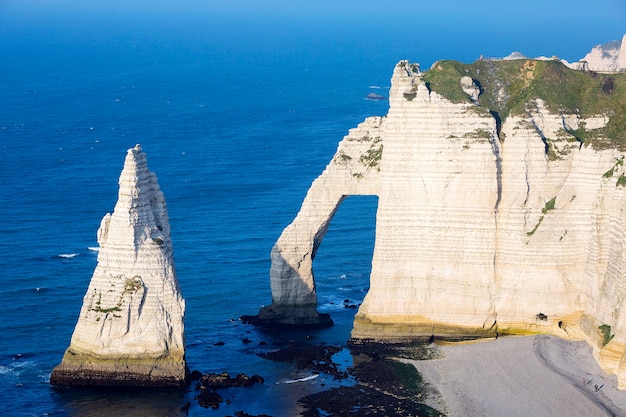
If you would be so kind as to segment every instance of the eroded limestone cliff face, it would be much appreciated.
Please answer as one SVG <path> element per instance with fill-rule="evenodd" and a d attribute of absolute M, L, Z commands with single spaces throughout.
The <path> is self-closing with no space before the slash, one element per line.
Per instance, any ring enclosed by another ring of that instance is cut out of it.
<path fill-rule="evenodd" d="M 626 175 L 623 149 L 605 133 L 617 109 L 592 114 L 555 105 L 551 96 L 531 95 L 519 105 L 511 102 L 513 80 L 501 79 L 490 86 L 459 76 L 455 86 L 467 96 L 463 101 L 443 97 L 416 66 L 402 60 L 394 69 L 387 116 L 367 119 L 342 140 L 326 170 L 314 181 L 295 220 L 286 228 L 272 249 L 270 279 L 274 302 L 258 314 L 266 321 L 286 322 L 299 314 L 302 323 L 316 320 L 316 294 L 311 262 L 336 209 L 346 195 L 375 194 L 379 199 L 376 221 L 376 236 L 369 291 L 358 311 L 353 332 L 354 338 L 487 337 L 508 334 L 550 333 L 567 338 L 588 340 L 604 370 L 617 374 L 622 388 L 626 388 L 626 311 L 623 305 L 626 294 Z M 556 86 L 569 76 L 558 62 L 537 63 L 527 59 L 514 69 L 521 88 L 536 88 L 542 77 L 555 77 Z M 598 81 L 598 94 L 625 94 L 618 78 Z M 498 111 L 480 104 L 477 97 L 490 89 Z M 484 74 L 496 68 L 491 64 L 477 67 Z"/>
<path fill-rule="evenodd" d="M 367 119 L 356 128 L 351 130 L 340 144 L 333 158 L 320 177 L 315 180 L 307 193 L 300 212 L 294 222 L 287 227 L 271 251 L 271 284 L 273 304 L 263 308 L 253 322 L 266 322 L 288 326 L 294 325 L 324 326 L 332 323 L 329 317 L 316 313 L 317 301 L 312 265 L 317 250 L 339 205 L 347 195 L 377 195 L 379 191 L 379 161 L 383 150 L 381 126 L 383 121 L 382 117 L 372 117 Z"/>
<path fill-rule="evenodd" d="M 70 344 L 60 364 L 52 372 L 51 383 L 65 385 L 165 386 L 179 386 L 185 384 L 188 372 L 185 361 L 184 324 L 185 303 L 180 290 L 173 261 L 169 222 L 165 200 L 154 174 L 148 170 L 146 156 L 138 145 L 128 151 L 119 182 L 119 197 L 113 213 L 105 215 L 98 231 L 99 252 L 97 265 L 90 282 Z"/>

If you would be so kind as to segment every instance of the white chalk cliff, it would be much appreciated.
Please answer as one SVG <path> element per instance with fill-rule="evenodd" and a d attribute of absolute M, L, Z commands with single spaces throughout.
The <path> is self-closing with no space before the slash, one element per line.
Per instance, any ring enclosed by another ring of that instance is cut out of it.
<path fill-rule="evenodd" d="M 105 214 L 98 231 L 99 252 L 97 265 L 91 279 L 69 347 L 51 376 L 51 383 L 65 385 L 164 386 L 180 386 L 186 382 L 188 372 L 185 360 L 184 323 L 185 303 L 178 284 L 172 254 L 169 220 L 164 196 L 159 187 L 155 174 L 148 170 L 146 155 L 138 145 L 128 151 L 119 182 L 119 196 L 113 214 Z"/>
<path fill-rule="evenodd" d="M 612 41 L 603 45 L 594 46 L 592 49 L 581 61 L 586 63 L 586 69 L 593 71 L 606 72 L 615 72 L 626 71 L 626 36 L 625 34 L 621 41 Z"/>
<path fill-rule="evenodd" d="M 428 85 L 418 67 L 402 61 L 394 69 L 389 97 L 390 110 L 386 116 L 368 118 L 341 141 L 332 160 L 310 188 L 295 220 L 285 229 L 272 249 L 270 279 L 273 303 L 259 311 L 259 319 L 268 323 L 315 323 L 317 299 L 311 261 L 338 206 L 348 195 L 377 195 L 376 235 L 369 290 L 357 314 L 353 331 L 354 338 L 487 337 L 508 334 L 548 333 L 589 342 L 603 369 L 618 376 L 621 389 L 626 387 L 626 174 L 623 152 L 616 147 L 591 145 L 578 137 L 582 129 L 600 143 L 613 112 L 581 116 L 574 112 L 557 111 L 539 96 L 527 101 L 523 111 L 512 112 L 503 118 L 476 103 L 478 91 L 467 78 L 457 78 L 458 89 L 469 95 L 464 102 L 450 101 Z M 528 79 L 537 68 L 531 59 L 521 69 Z M 480 85 L 480 91 L 494 86 Z M 561 64 L 548 62 L 552 69 Z"/>
<path fill-rule="evenodd" d="M 575 62 L 569 62 L 554 56 L 549 57 L 545 56 L 540 56 L 533 59 L 538 60 L 557 60 L 572 69 L 605 73 L 611 73 L 626 72 L 626 33 L 621 40 L 614 40 L 601 45 L 596 45 L 581 59 Z M 509 56 L 502 58 L 482 58 L 480 59 L 499 60 L 510 60 L 529 59 L 521 53 L 516 51 L 511 53 Z"/>

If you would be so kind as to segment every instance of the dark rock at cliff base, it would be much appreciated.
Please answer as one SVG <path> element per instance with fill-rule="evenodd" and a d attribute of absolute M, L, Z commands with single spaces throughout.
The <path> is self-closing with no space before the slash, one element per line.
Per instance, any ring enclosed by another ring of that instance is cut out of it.
<path fill-rule="evenodd" d="M 65 369 L 56 368 L 49 379 L 52 386 L 97 387 L 114 387 L 137 388 L 181 387 L 185 387 L 188 383 L 189 373 L 188 368 L 183 379 L 177 377 L 158 375 L 158 374 L 146 376 L 145 372 L 130 372 L 120 369 L 124 366 L 120 364 L 117 368 L 112 366 L 113 371 L 102 371 L 98 372 L 91 369 L 86 372 L 81 372 L 81 367 L 68 367 Z"/>
<path fill-rule="evenodd" d="M 235 411 L 234 417 L 272 417 L 270 416 L 265 414 L 253 415 L 246 413 L 242 411 L 237 411 L 236 413 Z M 228 417 L 233 417 L 231 416 L 225 416 Z"/>
<path fill-rule="evenodd" d="M 277 330 L 314 329 L 320 329 L 332 327 L 334 323 L 329 314 L 318 314 L 318 316 L 311 319 L 301 319 L 295 318 L 287 320 L 281 318 L 277 318 L 267 317 L 269 318 L 260 317 L 260 315 L 245 315 L 240 317 L 241 321 L 244 323 L 267 329 Z"/>
<path fill-rule="evenodd" d="M 414 343 L 378 343 L 369 341 L 365 343 L 353 343 L 350 348 L 355 365 L 347 371 L 356 381 L 355 385 L 337 387 L 303 397 L 298 402 L 305 408 L 301 416 L 310 417 L 323 415 L 344 416 L 410 416 L 431 417 L 440 416 L 441 412 L 421 403 L 424 387 L 420 375 L 414 367 L 389 358 L 415 355 L 415 358 L 435 357 L 430 347 Z M 282 356 L 286 356 L 295 349 L 283 350 Z M 316 348 L 324 348 L 323 345 Z"/>
<path fill-rule="evenodd" d="M 278 362 L 295 363 L 298 369 L 307 369 L 317 373 L 324 373 L 332 376 L 338 380 L 346 379 L 349 376 L 347 372 L 340 370 L 339 365 L 333 362 L 332 358 L 336 353 L 340 352 L 342 348 L 338 346 L 328 345 L 315 345 L 304 343 L 293 342 L 286 346 L 277 350 L 259 354 L 263 358 Z"/>
<path fill-rule="evenodd" d="M 241 320 L 246 323 L 252 324 L 260 327 L 272 329 L 313 329 L 326 328 L 332 326 L 333 322 L 329 314 L 321 314 L 316 311 L 317 306 L 316 303 L 302 304 L 288 304 L 272 303 L 271 305 L 262 307 L 257 316 L 242 316 Z"/>
<path fill-rule="evenodd" d="M 418 359 L 422 360 L 438 358 L 438 353 L 437 348 L 431 344 L 433 338 L 428 338 L 424 337 L 413 340 L 386 340 L 380 341 L 372 339 L 359 339 L 353 338 L 349 340 L 347 344 L 350 351 L 353 356 L 364 355 L 371 358 L 376 361 L 392 358 Z M 457 340 L 455 339 L 450 339 L 446 338 L 446 340 Z"/>
<path fill-rule="evenodd" d="M 214 388 L 241 387 L 246 387 L 254 385 L 254 383 L 264 383 L 264 378 L 258 375 L 248 376 L 244 374 L 239 374 L 233 378 L 226 371 L 220 374 L 208 373 L 201 376 L 198 389 L 207 388 Z"/>

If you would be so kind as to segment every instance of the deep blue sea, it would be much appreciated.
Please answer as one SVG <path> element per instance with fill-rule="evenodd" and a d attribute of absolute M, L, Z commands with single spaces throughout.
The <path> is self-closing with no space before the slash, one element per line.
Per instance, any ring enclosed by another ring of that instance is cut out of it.
<path fill-rule="evenodd" d="M 230 15 L 218 20 L 205 15 L 176 20 L 150 15 L 142 20 L 105 16 L 58 15 L 48 19 L 44 14 L 12 20 L 0 13 L 0 285 L 0 416 L 176 416 L 190 402 L 189 416 L 224 416 L 238 411 L 287 417 L 297 415 L 296 399 L 332 382 L 325 376 L 294 384 L 285 382 L 307 376 L 293 367 L 260 359 L 255 353 L 286 340 L 306 340 L 346 345 L 355 310 L 343 308 L 344 298 L 359 303 L 367 293 L 375 232 L 376 197 L 350 197 L 342 204 L 320 248 L 314 264 L 321 312 L 331 312 L 336 326 L 322 331 L 267 333 L 238 322 L 238 316 L 257 313 L 260 307 L 271 302 L 269 282 L 270 250 L 283 229 L 294 219 L 311 182 L 322 172 L 344 135 L 369 115 L 385 115 L 389 103 L 364 99 L 371 92 L 387 96 L 392 69 L 399 59 L 411 59 L 427 67 L 441 57 L 471 62 L 482 54 L 501 57 L 516 49 L 530 55 L 557 54 L 571 60 L 582 57 L 593 45 L 623 36 L 619 31 L 595 33 L 554 32 L 549 42 L 514 31 L 504 38 L 486 30 L 477 34 L 460 25 L 441 28 L 424 20 L 412 27 L 405 18 L 397 24 L 372 18 L 362 26 L 351 20 L 349 27 L 335 20 L 328 25 L 276 19 L 241 21 Z M 48 376 L 67 348 L 96 260 L 96 233 L 102 216 L 113 209 L 126 150 L 139 142 L 147 154 L 149 168 L 156 174 L 168 205 L 177 273 L 186 303 L 187 360 L 191 371 L 262 374 L 266 384 L 221 392 L 233 402 L 215 411 L 201 408 L 194 399 L 194 390 L 146 392 L 51 389 Z M 351 359 L 345 352 L 336 359 L 349 366 Z M 571 38 L 583 44 L 572 46 Z"/>

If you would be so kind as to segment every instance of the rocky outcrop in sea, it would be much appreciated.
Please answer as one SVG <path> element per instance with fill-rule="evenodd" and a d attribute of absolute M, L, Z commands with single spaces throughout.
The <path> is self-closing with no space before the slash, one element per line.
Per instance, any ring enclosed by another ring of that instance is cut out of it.
<path fill-rule="evenodd" d="M 119 182 L 119 196 L 113 214 L 105 214 L 98 231 L 99 252 L 97 265 L 90 282 L 70 344 L 61 362 L 52 372 L 50 383 L 57 385 L 112 386 L 181 386 L 187 383 L 188 373 L 185 358 L 184 318 L 185 304 L 177 279 L 173 260 L 169 221 L 165 200 L 154 174 L 148 168 L 145 154 L 138 145 L 128 151 Z"/>

